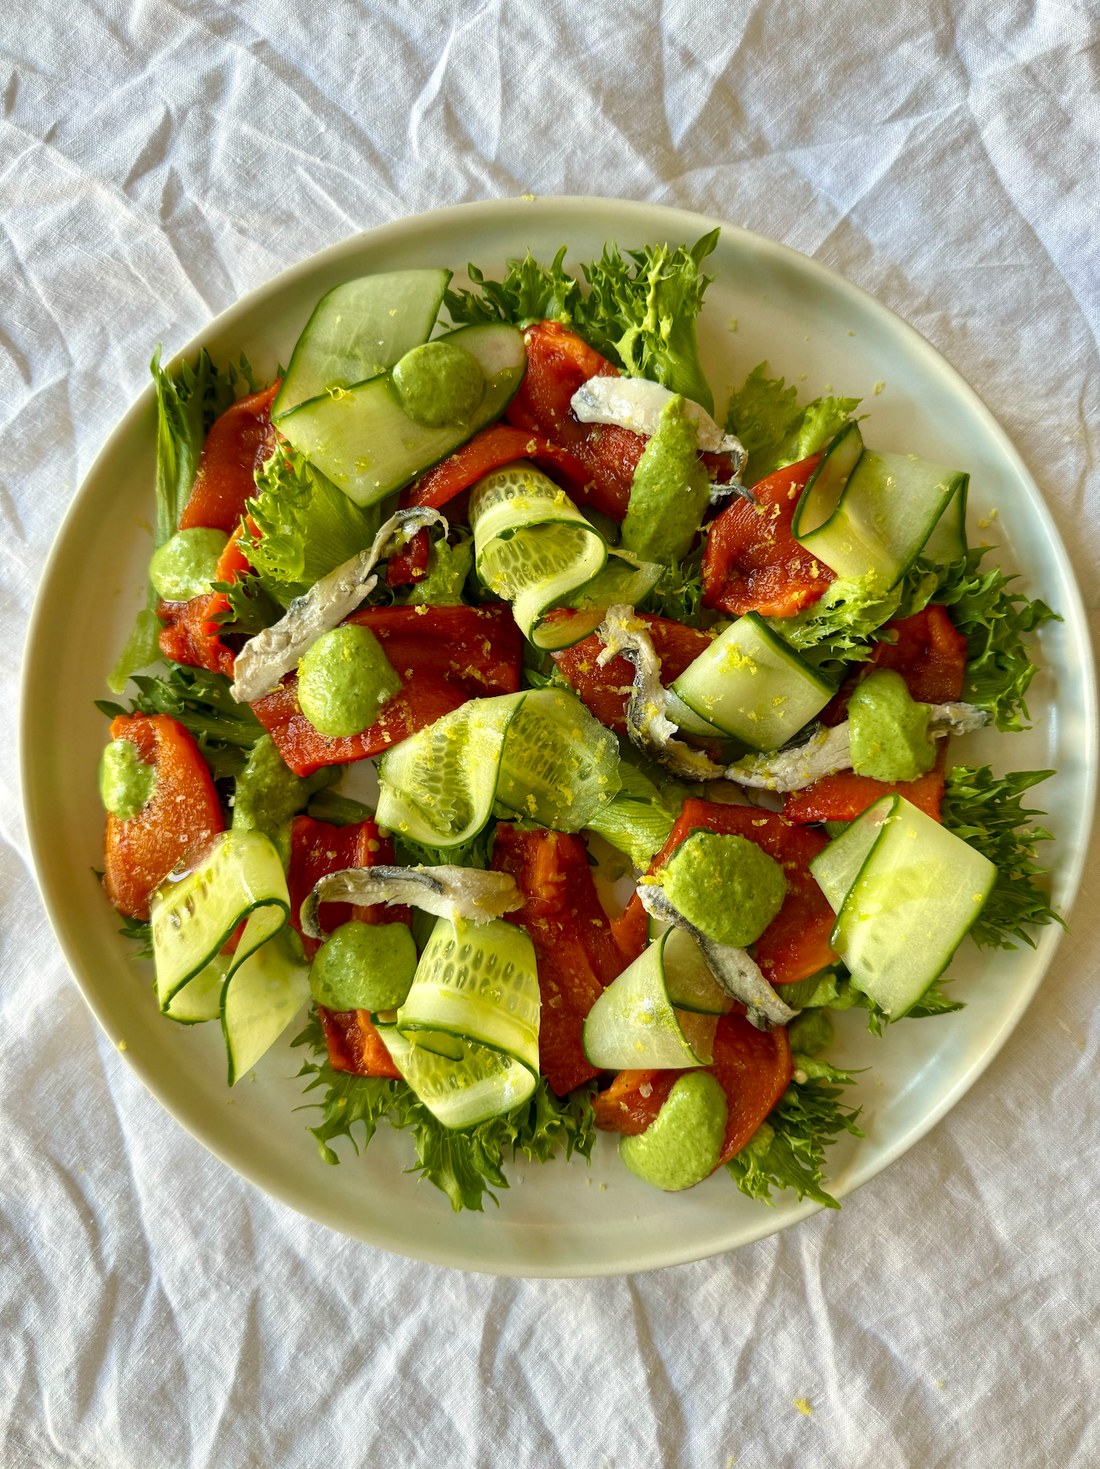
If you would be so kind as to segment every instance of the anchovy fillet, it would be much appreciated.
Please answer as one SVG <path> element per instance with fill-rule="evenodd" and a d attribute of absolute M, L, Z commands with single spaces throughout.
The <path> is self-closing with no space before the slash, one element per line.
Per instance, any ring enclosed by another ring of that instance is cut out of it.
<path fill-rule="evenodd" d="M 303 933 L 316 940 L 328 937 L 318 921 L 318 907 L 323 903 L 342 902 L 364 907 L 379 903 L 413 905 L 435 916 L 484 923 L 522 906 L 524 898 L 512 874 L 450 866 L 426 867 L 379 866 L 344 869 L 321 878 L 301 906 L 300 917 Z"/>
<path fill-rule="evenodd" d="M 745 949 L 717 943 L 688 921 L 673 904 L 658 883 L 641 884 L 637 890 L 639 900 L 648 914 L 683 930 L 694 939 L 719 986 L 727 995 L 746 1006 L 748 1020 L 758 1029 L 766 1031 L 776 1024 L 785 1025 L 799 1013 L 781 1000 Z"/>
<path fill-rule="evenodd" d="M 801 745 L 771 754 L 747 756 L 725 769 L 726 778 L 746 787 L 769 790 L 781 794 L 803 789 L 818 780 L 851 767 L 849 722 L 845 721 L 832 728 L 822 728 Z M 929 740 L 974 732 L 986 724 L 989 717 L 986 712 L 966 703 L 953 702 L 940 705 L 932 705 L 928 730 Z"/>
<path fill-rule="evenodd" d="M 679 776 L 694 781 L 706 781 L 720 778 L 724 772 L 710 757 L 678 739 L 679 729 L 667 716 L 667 693 L 660 681 L 660 662 L 645 624 L 628 604 L 619 604 L 608 608 L 597 634 L 605 645 L 597 659 L 598 666 L 605 666 L 613 657 L 621 655 L 634 666 L 635 674 L 626 712 L 627 731 L 633 744 Z"/>
<path fill-rule="evenodd" d="M 588 379 L 572 396 L 570 407 L 580 422 L 615 425 L 640 434 L 651 436 L 656 433 L 663 408 L 676 394 L 662 385 L 644 378 L 620 376 L 600 376 Z M 737 456 L 735 475 L 739 476 L 748 456 L 742 445 L 735 436 L 724 433 L 702 406 L 685 398 L 684 416 L 696 424 L 698 448 L 704 452 L 727 453 Z"/>
<path fill-rule="evenodd" d="M 358 553 L 315 584 L 304 596 L 294 599 L 281 619 L 249 640 L 235 657 L 233 683 L 229 691 L 237 702 L 253 702 L 274 690 L 284 675 L 296 668 L 303 655 L 323 634 L 339 625 L 370 593 L 378 581 L 373 569 L 379 562 L 394 554 L 412 535 L 425 526 L 438 523 L 447 531 L 448 521 L 437 511 L 426 506 L 397 511 L 379 530 L 369 550 Z"/>

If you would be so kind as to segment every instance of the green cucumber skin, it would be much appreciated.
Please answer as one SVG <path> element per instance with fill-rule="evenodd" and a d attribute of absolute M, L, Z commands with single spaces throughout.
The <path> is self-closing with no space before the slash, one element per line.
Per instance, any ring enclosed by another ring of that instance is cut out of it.
<path fill-rule="evenodd" d="M 829 943 L 852 972 L 854 983 L 894 1021 L 905 1016 L 949 964 L 992 889 L 997 873 L 993 864 L 899 795 L 883 797 L 811 864 L 811 869 L 838 916 Z M 922 895 L 919 886 L 931 870 L 942 883 L 942 895 Z M 905 914 L 900 903 L 889 903 L 891 885 L 905 903 L 923 902 L 925 909 Z M 915 874 L 918 888 L 905 899 L 905 869 Z M 914 935 L 909 931 L 914 921 L 927 928 L 926 934 Z"/>
<path fill-rule="evenodd" d="M 480 407 L 466 424 L 426 430 L 406 415 L 389 371 L 333 396 L 326 392 L 297 406 L 279 418 L 279 431 L 359 505 L 366 508 L 396 492 L 449 455 L 504 412 L 521 383 L 527 364 L 522 335 L 514 328 L 496 325 L 465 327 L 436 340 L 457 344 L 477 357 L 486 373 L 487 387 Z"/>
<path fill-rule="evenodd" d="M 699 719 L 759 752 L 779 749 L 825 706 L 836 691 L 836 685 L 816 671 L 754 612 L 747 613 L 728 628 L 672 683 L 672 691 Z M 747 648 L 742 665 L 722 667 L 729 659 L 730 649 Z M 757 706 L 747 710 L 739 701 L 751 701 Z"/>
<path fill-rule="evenodd" d="M 178 882 L 165 884 L 153 898 L 151 922 L 159 1004 L 165 1010 L 177 992 L 213 960 L 244 918 L 249 923 L 235 953 L 227 976 L 287 921 L 291 905 L 281 862 L 271 839 L 256 830 L 224 833 L 192 873 Z"/>
<path fill-rule="evenodd" d="M 907 572 L 955 503 L 955 520 L 965 515 L 968 476 L 960 471 L 918 460 L 914 456 L 871 452 L 865 448 L 856 423 L 847 425 L 832 441 L 801 495 L 792 520 L 792 533 L 798 542 L 839 576 L 854 579 L 872 576 L 885 592 L 893 588 Z M 965 550 L 965 522 L 952 524 L 949 520 L 941 536 L 943 549 L 956 556 L 960 539 Z M 832 510 L 820 521 L 822 497 Z"/>
<path fill-rule="evenodd" d="M 423 952 L 406 999 L 398 1011 L 396 1026 L 405 1037 L 418 1030 L 440 1032 L 470 1044 L 485 1046 L 511 1056 L 537 1073 L 539 1066 L 538 1042 L 541 1002 L 534 946 L 524 928 L 497 919 L 485 924 L 459 923 L 440 917 Z"/>
<path fill-rule="evenodd" d="M 359 278 L 334 287 L 319 300 L 298 339 L 272 410 L 273 420 L 325 392 L 330 384 L 340 379 L 345 387 L 356 385 L 392 368 L 405 353 L 429 339 L 452 272 L 444 268 L 383 273 Z M 349 352 L 349 343 L 364 349 Z M 340 366 L 348 371 L 329 371 Z"/>

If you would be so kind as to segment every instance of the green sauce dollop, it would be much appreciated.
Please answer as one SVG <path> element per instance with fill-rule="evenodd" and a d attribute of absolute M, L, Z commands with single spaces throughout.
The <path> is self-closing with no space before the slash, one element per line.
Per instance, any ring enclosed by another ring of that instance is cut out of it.
<path fill-rule="evenodd" d="M 352 920 L 336 929 L 314 957 L 310 975 L 311 990 L 317 1003 L 334 1010 L 362 1009 L 372 1012 L 394 1009 L 401 1005 L 408 994 L 417 964 L 416 947 L 408 926 L 399 922 L 372 924 Z"/>
<path fill-rule="evenodd" d="M 138 814 L 152 797 L 156 784 L 156 767 L 142 760 L 133 742 L 125 738 L 111 741 L 104 749 L 99 766 L 99 787 L 103 805 L 110 814 L 123 821 L 128 821 Z"/>
<path fill-rule="evenodd" d="M 479 406 L 484 395 L 486 382 L 483 370 L 477 359 L 457 345 L 439 340 L 413 348 L 392 368 L 392 378 L 405 412 L 415 422 L 425 427 L 436 428 L 467 421 Z"/>
<path fill-rule="evenodd" d="M 307 719 L 322 735 L 335 738 L 353 736 L 368 728 L 375 720 L 381 706 L 401 688 L 401 680 L 386 658 L 379 642 L 369 629 L 350 623 L 325 633 L 307 652 L 299 664 L 297 693 L 300 706 Z"/>
<path fill-rule="evenodd" d="M 175 534 L 154 552 L 149 567 L 150 581 L 160 597 L 167 601 L 185 601 L 210 592 L 218 561 L 230 538 L 222 531 L 206 528 L 192 528 Z"/>
<path fill-rule="evenodd" d="M 667 1191 L 679 1191 L 699 1183 L 711 1173 L 718 1162 L 728 1118 L 728 1103 L 722 1087 L 710 1072 L 691 1071 L 677 1080 L 654 1121 L 643 1134 L 621 1138 L 619 1146 L 620 1157 L 629 1170 L 645 1181 Z"/>
<path fill-rule="evenodd" d="M 780 910 L 786 893 L 786 879 L 780 865 L 756 844 L 738 835 L 721 835 L 707 831 L 696 831 L 676 850 L 658 876 L 668 898 L 688 921 L 715 942 L 742 947 L 756 940 Z"/>
<path fill-rule="evenodd" d="M 848 707 L 852 768 L 856 773 L 889 783 L 913 781 L 933 767 L 936 757 L 935 744 L 927 738 L 931 706 L 913 700 L 902 676 L 894 670 L 880 669 L 861 681 L 852 695 Z"/>
<path fill-rule="evenodd" d="M 827 1047 L 833 1040 L 834 1030 L 831 1018 L 825 1008 L 806 1008 L 788 1026 L 788 1039 L 792 1049 L 811 1057 L 816 1055 Z"/>
<path fill-rule="evenodd" d="M 685 416 L 685 399 L 678 394 L 664 405 L 656 431 L 647 444 L 634 473 L 626 517 L 622 524 L 621 547 L 645 560 L 666 563 L 683 559 L 690 549 L 708 503 L 710 489 L 707 471 L 697 456 L 697 427 L 693 420 Z"/>
<path fill-rule="evenodd" d="M 257 740 L 245 765 L 235 781 L 232 825 L 234 830 L 258 830 L 269 836 L 275 845 L 285 868 L 290 864 L 290 824 L 293 817 L 305 808 L 311 796 L 339 778 L 343 768 L 339 766 L 324 767 L 305 778 L 297 777 L 284 762 L 270 735 L 265 734 Z"/>

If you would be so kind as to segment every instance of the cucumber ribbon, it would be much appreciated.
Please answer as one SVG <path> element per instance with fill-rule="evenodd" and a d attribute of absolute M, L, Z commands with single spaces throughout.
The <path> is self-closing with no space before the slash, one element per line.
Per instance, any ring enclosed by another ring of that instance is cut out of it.
<path fill-rule="evenodd" d="M 602 534 L 555 483 L 524 459 L 489 474 L 471 490 L 470 520 L 475 542 L 475 564 L 479 580 L 495 594 L 512 603 L 514 619 L 525 637 L 541 649 L 556 650 L 578 643 L 595 629 L 609 604 L 623 600 L 637 601 L 656 584 L 664 568 L 608 546 Z M 550 614 L 563 608 L 575 612 L 573 617 L 552 618 Z"/>

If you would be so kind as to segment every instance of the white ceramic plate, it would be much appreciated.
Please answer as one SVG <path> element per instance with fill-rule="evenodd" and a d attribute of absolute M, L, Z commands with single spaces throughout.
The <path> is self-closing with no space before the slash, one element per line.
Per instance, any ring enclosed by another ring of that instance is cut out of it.
<path fill-rule="evenodd" d="M 781 1194 L 774 1210 L 742 1197 L 724 1171 L 685 1195 L 665 1195 L 638 1182 L 618 1163 L 613 1137 L 600 1136 L 591 1163 L 513 1164 L 499 1210 L 454 1216 L 443 1194 L 407 1174 L 411 1139 L 383 1126 L 363 1159 L 339 1143 L 346 1160 L 334 1169 L 319 1162 L 294 1076 L 302 1053 L 279 1043 L 226 1105 L 225 1062 L 217 1026 L 179 1027 L 162 1019 L 116 916 L 87 874 L 101 859 L 103 816 L 96 792 L 96 766 L 107 728 L 94 706 L 143 596 L 153 505 L 155 406 L 151 385 L 114 430 L 70 508 L 47 567 L 31 628 L 25 668 L 22 753 L 26 817 L 39 880 L 59 942 L 92 1010 L 143 1082 L 182 1125 L 227 1164 L 287 1205 L 343 1233 L 400 1254 L 453 1267 L 505 1275 L 574 1276 L 616 1274 L 681 1263 L 723 1252 L 789 1226 L 816 1210 Z M 993 538 L 1028 593 L 1045 597 L 1066 619 L 1042 630 L 1042 671 L 1032 686 L 1033 731 L 1012 737 L 983 734 L 955 747 L 957 761 L 992 761 L 999 770 L 1054 766 L 1059 774 L 1038 792 L 1058 839 L 1052 848 L 1054 902 L 1067 907 L 1078 883 L 1094 800 L 1095 694 L 1084 614 L 1068 561 L 1039 493 L 1005 434 L 972 390 L 920 335 L 878 302 L 816 262 L 744 230 L 726 226 L 708 268 L 715 277 L 700 324 L 701 354 L 721 412 L 728 389 L 764 358 L 808 399 L 829 389 L 862 398 L 870 444 L 956 465 L 971 472 L 971 539 Z M 293 268 L 222 314 L 184 350 L 190 360 L 202 345 L 221 363 L 245 351 L 262 377 L 286 360 L 316 300 L 332 286 L 366 272 L 448 264 L 462 282 L 468 260 L 499 276 L 506 259 L 529 248 L 545 261 L 566 241 L 572 264 L 598 256 L 604 243 L 691 242 L 718 222 L 675 210 L 611 200 L 565 198 L 466 205 L 403 220 L 346 241 Z M 867 1138 L 840 1142 L 830 1151 L 829 1187 L 840 1198 L 879 1172 L 926 1133 L 987 1067 L 1020 1017 L 1051 959 L 1059 931 L 1047 928 L 1036 950 L 983 955 L 967 943 L 955 964 L 953 990 L 969 1008 L 941 1019 L 907 1022 L 877 1041 L 863 1030 L 860 1011 L 840 1015 L 834 1059 L 868 1069 L 857 1088 Z M 999 516 L 987 532 L 977 524 L 995 506 Z"/>

